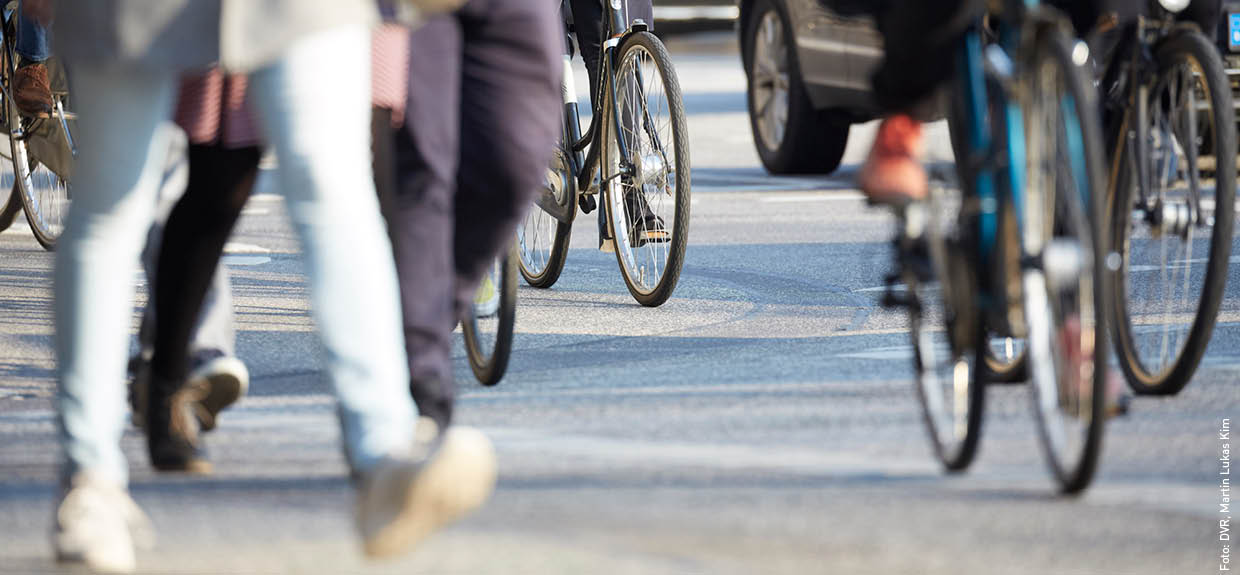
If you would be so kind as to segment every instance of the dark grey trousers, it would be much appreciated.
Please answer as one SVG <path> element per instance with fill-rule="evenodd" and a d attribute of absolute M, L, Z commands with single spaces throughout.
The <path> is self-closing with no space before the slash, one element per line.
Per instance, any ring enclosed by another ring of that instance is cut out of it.
<path fill-rule="evenodd" d="M 461 313 L 467 309 L 486 269 L 514 238 L 516 227 L 541 183 L 560 132 L 560 80 L 563 33 L 556 4 L 529 0 L 471 0 L 456 14 L 434 18 L 413 33 L 406 118 L 395 142 L 396 170 L 395 197 L 387 211 L 400 283 L 412 393 L 422 415 L 434 418 L 443 427 L 450 419 L 454 394 L 451 363 L 452 333 Z"/>

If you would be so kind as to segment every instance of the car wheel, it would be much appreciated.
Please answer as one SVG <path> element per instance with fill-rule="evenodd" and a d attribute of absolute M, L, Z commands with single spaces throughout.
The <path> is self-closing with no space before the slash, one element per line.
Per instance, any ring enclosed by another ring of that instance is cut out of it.
<path fill-rule="evenodd" d="M 748 108 L 755 145 L 763 164 L 769 172 L 776 174 L 809 173 L 830 173 L 839 167 L 847 141 L 850 124 L 836 113 L 814 109 L 805 90 L 795 49 L 789 17 L 782 0 L 757 0 L 747 24 L 745 39 L 745 62 L 748 80 Z"/>

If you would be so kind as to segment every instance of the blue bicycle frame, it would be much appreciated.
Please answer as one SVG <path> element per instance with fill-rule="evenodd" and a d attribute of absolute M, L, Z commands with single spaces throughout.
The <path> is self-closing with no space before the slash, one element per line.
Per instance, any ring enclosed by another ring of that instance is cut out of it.
<path fill-rule="evenodd" d="M 994 277 L 992 265 L 1000 239 L 998 235 L 1000 210 L 1010 202 L 1017 228 L 1017 237 L 1022 237 L 1026 206 L 1027 160 L 1025 117 L 1019 100 L 1011 92 L 1022 41 L 1021 16 L 1040 5 L 1039 0 L 1008 0 L 1004 13 L 1016 15 L 1015 21 L 999 22 L 997 43 L 987 46 L 983 39 L 983 25 L 979 22 L 967 31 L 962 43 L 956 80 L 958 94 L 962 95 L 965 106 L 966 171 L 973 179 L 972 192 L 978 207 L 975 229 L 977 244 L 977 265 L 985 277 Z M 1071 164 L 1072 176 L 1082 194 L 1090 194 L 1085 162 L 1085 145 L 1081 140 L 1076 103 L 1065 94 L 1062 107 L 1067 149 Z M 979 296 L 981 306 L 987 310 L 999 302 L 992 292 L 993 282 L 983 282 Z M 997 90 L 1000 113 L 993 119 L 990 113 L 991 91 Z M 999 87 L 987 81 L 987 64 L 1001 80 Z M 994 161 L 1002 153 L 1002 162 Z"/>

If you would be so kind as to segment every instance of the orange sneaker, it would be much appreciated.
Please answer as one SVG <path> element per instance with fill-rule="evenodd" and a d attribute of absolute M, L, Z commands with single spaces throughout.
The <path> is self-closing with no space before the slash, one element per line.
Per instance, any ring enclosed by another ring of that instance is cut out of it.
<path fill-rule="evenodd" d="M 901 114 L 887 117 L 882 121 L 867 160 L 862 168 L 858 183 L 870 202 L 877 204 L 902 205 L 925 198 L 928 190 L 928 176 L 920 161 L 923 146 L 922 125 L 910 116 Z"/>

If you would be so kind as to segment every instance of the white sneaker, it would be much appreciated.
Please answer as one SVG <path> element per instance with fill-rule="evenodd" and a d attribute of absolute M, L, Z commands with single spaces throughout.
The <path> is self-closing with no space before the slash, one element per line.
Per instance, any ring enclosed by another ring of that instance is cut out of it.
<path fill-rule="evenodd" d="M 496 455 L 489 439 L 475 428 L 452 426 L 444 434 L 442 442 L 430 459 L 421 462 L 410 459 L 393 459 L 380 464 L 377 468 L 363 474 L 358 499 L 357 521 L 365 553 L 372 557 L 388 557 L 409 550 L 436 530 L 462 517 L 482 505 L 493 491 L 497 477 Z"/>
<path fill-rule="evenodd" d="M 135 546 L 146 549 L 153 545 L 154 535 L 149 520 L 121 486 L 88 473 L 79 473 L 73 477 L 57 507 L 53 537 L 53 545 L 59 562 L 80 564 L 97 573 L 131 573 L 136 569 Z"/>

